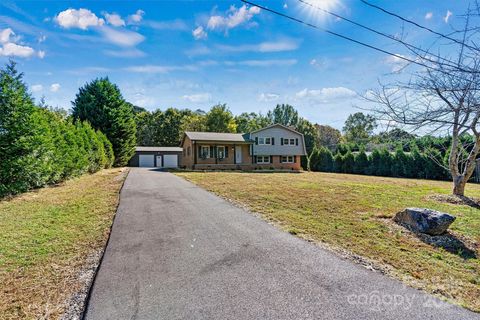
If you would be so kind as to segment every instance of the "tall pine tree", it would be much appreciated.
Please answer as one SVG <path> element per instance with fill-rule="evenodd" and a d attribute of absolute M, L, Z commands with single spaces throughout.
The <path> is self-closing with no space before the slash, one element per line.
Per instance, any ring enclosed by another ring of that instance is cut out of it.
<path fill-rule="evenodd" d="M 98 129 L 104 133 L 112 144 L 115 157 L 114 166 L 125 166 L 133 155 L 136 142 L 136 124 L 134 118 L 134 111 L 131 105 L 124 100 L 118 87 L 114 84 L 110 82 L 108 78 L 98 78 L 80 88 L 73 105 L 73 117 L 78 120 L 84 121 L 88 121 L 94 129 Z"/>

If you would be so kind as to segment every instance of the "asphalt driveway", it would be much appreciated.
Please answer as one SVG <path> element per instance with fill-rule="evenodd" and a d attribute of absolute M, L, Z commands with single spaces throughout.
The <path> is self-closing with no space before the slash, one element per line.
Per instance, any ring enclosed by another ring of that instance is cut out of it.
<path fill-rule="evenodd" d="M 343 259 L 314 245 L 279 230 L 258 218 L 206 191 L 172 174 L 143 168 L 133 168 L 126 180 L 109 243 L 93 288 L 85 319 L 388 319 L 480 319 L 480 315 L 441 301 L 419 291 L 406 287 L 399 282 Z"/>

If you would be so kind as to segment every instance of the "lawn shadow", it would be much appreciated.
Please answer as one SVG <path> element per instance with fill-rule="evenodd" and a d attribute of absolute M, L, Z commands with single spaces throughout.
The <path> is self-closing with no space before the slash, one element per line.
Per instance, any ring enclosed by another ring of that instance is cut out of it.
<path fill-rule="evenodd" d="M 475 247 L 475 245 L 467 245 L 464 240 L 461 239 L 455 235 L 447 231 L 447 232 L 441 235 L 436 236 L 432 236 L 425 234 L 413 232 L 415 236 L 423 242 L 437 248 L 442 248 L 448 252 L 457 255 L 465 260 L 470 259 L 477 259 L 477 252 L 470 247 Z"/>
<path fill-rule="evenodd" d="M 453 204 L 458 205 L 466 205 L 476 209 L 480 209 L 480 199 L 463 196 L 452 195 L 438 194 L 434 194 L 436 195 L 431 195 L 427 198 L 438 202 Z"/>

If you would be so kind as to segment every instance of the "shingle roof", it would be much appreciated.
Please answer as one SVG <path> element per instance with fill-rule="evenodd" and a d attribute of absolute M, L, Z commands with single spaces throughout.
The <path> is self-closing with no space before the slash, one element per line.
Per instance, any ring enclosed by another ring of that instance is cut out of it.
<path fill-rule="evenodd" d="M 143 151 L 162 152 L 181 152 L 184 150 L 180 147 L 171 147 L 153 146 L 138 146 L 134 149 L 137 151 Z"/>
<path fill-rule="evenodd" d="M 185 132 L 185 133 L 191 140 L 210 141 L 236 142 L 250 142 L 245 134 L 229 133 L 206 132 Z"/>

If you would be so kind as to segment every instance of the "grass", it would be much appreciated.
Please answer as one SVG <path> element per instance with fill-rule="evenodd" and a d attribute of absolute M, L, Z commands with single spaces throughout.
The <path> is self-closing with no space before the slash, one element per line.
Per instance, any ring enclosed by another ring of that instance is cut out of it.
<path fill-rule="evenodd" d="M 9 200 L 0 201 L 0 319 L 45 319 L 58 318 L 65 311 L 67 301 L 81 286 L 79 273 L 90 258 L 104 247 L 118 202 L 118 195 L 125 175 L 126 169 L 109 169 L 93 174 L 70 180 L 62 185 L 44 188 L 15 197 Z"/>
<path fill-rule="evenodd" d="M 480 312 L 480 210 L 464 205 L 445 203 L 433 199 L 429 195 L 450 194 L 451 184 L 447 182 L 320 173 L 275 173 L 209 172 L 178 172 L 177 174 L 221 196 L 242 204 L 294 235 L 322 243 L 332 249 L 364 257 L 382 270 L 414 287 L 422 289 L 475 311 Z M 474 253 L 466 258 L 462 248 L 457 252 L 430 244 L 407 230 L 392 223 L 391 216 L 406 207 L 426 207 L 451 213 L 457 216 L 457 220 L 451 225 L 451 236 Z M 467 196 L 480 197 L 480 185 L 468 184 Z"/>

